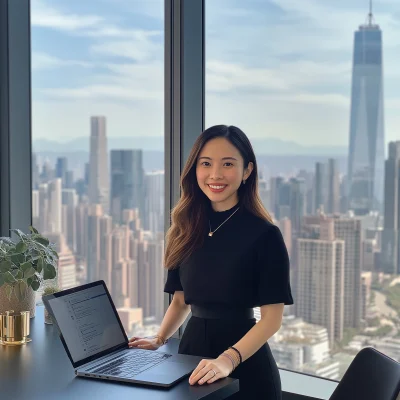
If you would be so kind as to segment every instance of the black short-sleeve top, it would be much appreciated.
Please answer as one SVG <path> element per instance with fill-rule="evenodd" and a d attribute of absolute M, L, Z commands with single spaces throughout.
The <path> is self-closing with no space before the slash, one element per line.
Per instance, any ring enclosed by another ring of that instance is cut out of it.
<path fill-rule="evenodd" d="M 288 253 L 281 233 L 278 227 L 271 223 L 256 216 L 247 210 L 237 205 L 229 210 L 218 212 L 209 207 L 209 220 L 213 231 L 238 208 L 237 212 L 210 237 L 206 234 L 203 246 L 194 251 L 189 258 L 180 264 L 178 268 L 169 270 L 164 291 L 172 294 L 176 291 L 184 291 L 185 304 L 193 304 L 202 306 L 251 307 L 281 303 L 288 305 L 293 303 L 290 284 Z"/>

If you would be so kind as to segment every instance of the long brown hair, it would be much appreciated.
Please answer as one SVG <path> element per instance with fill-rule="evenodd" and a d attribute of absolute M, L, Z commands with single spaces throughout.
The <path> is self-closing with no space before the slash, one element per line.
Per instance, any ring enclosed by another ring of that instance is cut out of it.
<path fill-rule="evenodd" d="M 198 157 L 204 145 L 212 139 L 221 137 L 225 138 L 239 150 L 244 162 L 245 169 L 250 161 L 254 164 L 253 170 L 246 182 L 239 187 L 238 194 L 240 207 L 265 220 L 272 222 L 272 218 L 262 204 L 258 191 L 258 173 L 255 155 L 251 144 L 244 132 L 235 126 L 217 125 L 207 129 L 198 137 L 193 146 L 182 173 L 180 182 L 181 192 L 181 198 L 171 212 L 171 225 L 166 234 L 166 245 L 164 259 L 164 266 L 168 269 L 173 269 L 190 256 L 194 250 L 202 246 L 206 235 L 207 205 L 210 200 L 202 191 L 197 183 L 196 170 Z"/>

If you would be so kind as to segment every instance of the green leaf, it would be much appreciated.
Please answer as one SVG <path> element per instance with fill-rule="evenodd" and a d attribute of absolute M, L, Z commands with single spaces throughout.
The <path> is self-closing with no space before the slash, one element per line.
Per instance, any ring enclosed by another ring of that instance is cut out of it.
<path fill-rule="evenodd" d="M 33 281 L 34 281 L 33 277 L 31 277 L 27 279 L 27 285 L 30 286 L 31 286 Z"/>
<path fill-rule="evenodd" d="M 12 254 L 11 256 L 11 260 L 15 265 L 19 265 L 23 263 L 25 260 L 23 254 Z"/>
<path fill-rule="evenodd" d="M 9 300 L 11 300 L 11 298 L 13 290 L 13 286 L 9 285 L 7 285 L 5 291 L 6 289 L 6 295 Z"/>
<path fill-rule="evenodd" d="M 25 262 L 20 265 L 20 269 L 24 272 L 32 267 L 32 266 L 31 262 L 27 261 L 29 262 Z"/>
<path fill-rule="evenodd" d="M 30 267 L 29 269 L 25 271 L 23 276 L 24 276 L 25 280 L 27 278 L 30 278 L 35 275 L 36 271 L 33 267 Z"/>
<path fill-rule="evenodd" d="M 16 251 L 19 253 L 24 253 L 26 251 L 27 247 L 26 243 L 22 241 L 21 241 L 17 244 L 16 249 Z"/>
<path fill-rule="evenodd" d="M 48 239 L 41 236 L 37 236 L 39 237 L 35 237 L 34 240 L 39 243 L 47 247 L 49 244 L 50 243 Z"/>
<path fill-rule="evenodd" d="M 29 228 L 32 233 L 39 234 L 39 233 L 33 226 L 29 226 Z"/>
<path fill-rule="evenodd" d="M 21 270 L 17 270 L 17 272 L 15 276 L 15 279 L 18 280 L 23 279 L 24 275 L 24 274 Z"/>
<path fill-rule="evenodd" d="M 35 291 L 37 291 L 39 289 L 40 285 L 39 281 L 35 280 L 34 280 L 31 285 L 32 289 Z"/>
<path fill-rule="evenodd" d="M 4 275 L 3 273 L 4 281 L 7 283 L 13 283 L 15 282 L 15 278 L 14 277 L 11 273 L 12 272 L 7 271 Z"/>
<path fill-rule="evenodd" d="M 10 272 L 13 276 L 15 279 L 16 277 L 17 276 L 19 271 L 21 270 L 15 268 L 11 270 Z"/>
<path fill-rule="evenodd" d="M 27 285 L 24 281 L 19 281 L 15 286 L 15 293 L 17 298 L 21 301 L 21 300 L 25 299 L 27 291 L 28 286 Z"/>
<path fill-rule="evenodd" d="M 49 264 L 46 264 L 45 269 L 44 267 L 43 279 L 46 280 L 52 279 L 56 277 L 56 270 L 53 265 Z"/>
<path fill-rule="evenodd" d="M 11 268 L 11 262 L 7 260 L 3 260 L 5 261 L 0 262 L 0 272 L 6 272 L 10 270 Z"/>
<path fill-rule="evenodd" d="M 37 267 L 36 269 L 38 273 L 41 273 L 43 269 L 45 264 L 43 258 L 39 258 L 38 260 Z"/>

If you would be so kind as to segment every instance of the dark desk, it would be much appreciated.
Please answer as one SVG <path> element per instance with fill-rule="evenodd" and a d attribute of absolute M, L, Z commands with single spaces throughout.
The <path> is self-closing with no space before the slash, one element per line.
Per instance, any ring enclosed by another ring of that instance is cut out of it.
<path fill-rule="evenodd" d="M 0 399 L 5 400 L 14 399 L 23 400 L 40 399 L 44 400 L 51 399 L 88 399 L 113 399 L 117 398 L 135 400 L 171 400 L 224 399 L 237 392 L 239 388 L 238 379 L 226 378 L 209 385 L 201 386 L 190 386 L 186 378 L 181 382 L 169 389 L 147 387 L 129 384 L 110 382 L 101 380 L 76 377 L 72 366 L 59 339 L 57 327 L 44 324 L 44 308 L 39 306 L 36 311 L 36 317 L 31 319 L 31 342 L 23 346 L 0 346 Z M 160 350 L 172 353 L 177 353 L 177 339 L 165 345 Z"/>

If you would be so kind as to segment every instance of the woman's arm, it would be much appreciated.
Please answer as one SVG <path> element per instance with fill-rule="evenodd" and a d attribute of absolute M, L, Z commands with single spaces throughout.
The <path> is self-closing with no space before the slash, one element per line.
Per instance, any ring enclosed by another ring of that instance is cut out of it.
<path fill-rule="evenodd" d="M 249 358 L 267 342 L 269 338 L 273 336 L 280 328 L 283 314 L 284 303 L 265 305 L 261 307 L 261 320 L 252 328 L 233 346 L 239 351 L 243 361 Z M 200 384 L 213 382 L 229 375 L 235 367 L 235 363 L 236 353 L 233 349 L 228 349 L 215 360 L 209 360 L 203 359 L 192 373 L 189 379 L 189 383 L 193 385 L 198 382 Z M 231 355 L 226 356 L 227 352 Z"/>
<path fill-rule="evenodd" d="M 184 291 L 174 291 L 173 299 L 166 312 L 157 335 L 162 336 L 165 340 L 169 338 L 176 332 L 186 319 L 190 312 L 190 306 L 184 302 Z"/>
<path fill-rule="evenodd" d="M 261 317 L 260 321 L 241 338 L 234 346 L 241 354 L 243 362 L 250 357 L 262 347 L 281 327 L 284 306 L 284 302 L 278 304 L 269 304 L 260 307 L 261 313 Z"/>

